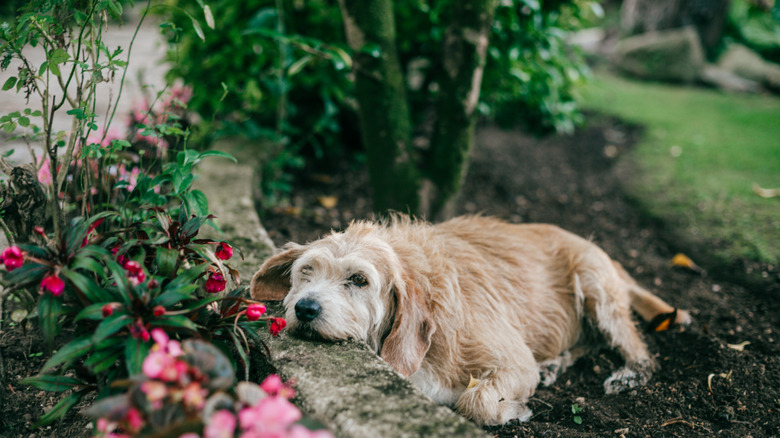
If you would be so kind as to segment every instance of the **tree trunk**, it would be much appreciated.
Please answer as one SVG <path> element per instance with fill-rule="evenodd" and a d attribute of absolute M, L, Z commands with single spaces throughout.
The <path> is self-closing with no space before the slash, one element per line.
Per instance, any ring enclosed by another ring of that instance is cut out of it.
<path fill-rule="evenodd" d="M 420 178 L 411 144 L 412 128 L 403 75 L 395 44 L 395 23 L 391 0 L 340 0 L 347 40 L 354 53 L 354 65 L 356 90 L 363 142 L 366 148 L 374 202 L 374 210 L 378 212 L 393 210 L 416 213 L 419 205 L 418 193 Z"/>
<path fill-rule="evenodd" d="M 2 218 L 7 232 L 11 232 L 13 240 L 17 243 L 28 243 L 34 240 L 33 226 L 44 226 L 46 221 L 46 197 L 36 174 L 35 167 L 31 164 L 14 167 L 0 159 L 0 168 L 10 177 L 7 185 L 0 183 L 0 209 L 3 213 Z"/>
<path fill-rule="evenodd" d="M 729 7 L 729 0 L 624 0 L 621 11 L 621 28 L 630 35 L 647 32 L 691 26 L 696 29 L 703 47 L 709 58 L 713 57 L 720 43 Z"/>
<path fill-rule="evenodd" d="M 433 219 L 445 219 L 453 215 L 456 201 L 467 169 L 476 119 L 475 110 L 478 102 L 490 33 L 498 0 L 462 0 L 455 3 L 447 30 L 443 39 L 443 73 L 439 80 L 440 90 L 436 105 L 436 115 L 429 159 L 425 171 L 432 184 L 425 184 L 429 194 L 423 202 Z"/>

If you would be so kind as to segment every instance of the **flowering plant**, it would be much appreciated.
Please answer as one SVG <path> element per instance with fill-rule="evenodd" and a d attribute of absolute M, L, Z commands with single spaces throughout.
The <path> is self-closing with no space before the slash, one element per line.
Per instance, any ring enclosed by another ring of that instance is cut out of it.
<path fill-rule="evenodd" d="M 214 216 L 189 215 L 186 203 L 180 206 L 177 220 L 172 219 L 162 207 L 150 207 L 151 218 L 119 231 L 99 232 L 108 218 L 116 218 L 117 213 L 105 212 L 87 219 L 75 218 L 59 238 L 52 238 L 38 228 L 45 245 L 18 245 L 5 249 L 0 256 L 8 272 L 3 279 L 7 291 L 26 296 L 28 301 L 37 303 L 37 311 L 44 337 L 51 349 L 54 338 L 63 326 L 74 328 L 75 338 L 59 349 L 44 365 L 39 376 L 26 379 L 23 382 L 45 390 L 75 390 L 40 421 L 45 423 L 60 417 L 91 390 L 103 391 L 109 382 L 139 372 L 152 347 L 151 332 L 155 329 L 163 329 L 181 338 L 199 337 L 236 351 L 247 376 L 249 371 L 249 349 L 262 343 L 255 330 L 264 326 L 277 335 L 283 320 L 265 316 L 265 306 L 246 298 L 246 287 L 227 287 L 238 282 L 238 272 L 226 264 L 236 250 L 229 243 L 196 238 L 200 227 Z M 78 378 L 61 376 L 69 369 L 82 370 Z M 51 374 L 59 368 L 59 375 Z"/>
<path fill-rule="evenodd" d="M 117 438 L 133 436 L 174 436 L 190 438 L 228 438 L 232 437 L 251 438 L 259 437 L 328 438 L 331 434 L 325 431 L 311 431 L 297 422 L 302 418 L 301 412 L 288 401 L 296 392 L 276 375 L 268 376 L 260 385 L 247 381 L 236 383 L 236 378 L 228 359 L 211 344 L 198 340 L 187 340 L 182 343 L 170 339 L 162 329 L 153 329 L 151 335 L 155 343 L 142 365 L 142 372 L 128 380 L 127 392 L 103 399 L 86 410 L 86 414 L 96 419 L 98 436 Z"/>

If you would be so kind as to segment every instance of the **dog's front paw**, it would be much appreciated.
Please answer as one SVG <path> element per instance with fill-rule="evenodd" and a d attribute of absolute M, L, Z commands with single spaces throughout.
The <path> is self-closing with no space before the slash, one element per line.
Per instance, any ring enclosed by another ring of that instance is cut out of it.
<path fill-rule="evenodd" d="M 481 425 L 502 425 L 507 423 L 512 420 L 516 420 L 522 422 L 527 421 L 531 418 L 532 412 L 525 404 L 515 400 L 509 400 L 503 399 L 495 389 L 490 385 L 482 382 L 476 386 L 468 389 L 459 397 L 455 407 L 457 411 L 462 415 Z"/>
<path fill-rule="evenodd" d="M 605 394 L 617 394 L 638 387 L 645 385 L 651 377 L 652 373 L 649 367 L 637 366 L 626 366 L 616 370 L 604 383 Z"/>

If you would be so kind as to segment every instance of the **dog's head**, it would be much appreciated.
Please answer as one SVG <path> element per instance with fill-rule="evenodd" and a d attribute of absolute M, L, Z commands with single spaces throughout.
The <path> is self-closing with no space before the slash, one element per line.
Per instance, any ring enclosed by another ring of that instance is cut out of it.
<path fill-rule="evenodd" d="M 282 252 L 268 259 L 252 279 L 250 289 L 253 298 L 261 300 L 284 300 L 289 328 L 297 334 L 331 340 L 355 339 L 365 342 L 374 349 L 391 365 L 407 377 L 416 372 L 429 348 L 435 325 L 430 315 L 429 305 L 420 288 L 409 274 L 409 267 L 405 266 L 391 246 L 382 236 L 382 226 L 360 222 L 352 224 L 344 233 L 335 233 L 307 245 L 287 244 Z"/>

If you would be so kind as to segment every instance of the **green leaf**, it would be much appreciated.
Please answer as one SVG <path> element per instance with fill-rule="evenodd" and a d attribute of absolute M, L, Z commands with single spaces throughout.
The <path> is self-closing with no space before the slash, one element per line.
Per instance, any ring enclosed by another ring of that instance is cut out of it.
<path fill-rule="evenodd" d="M 67 361 L 73 360 L 89 352 L 92 346 L 91 335 L 85 335 L 76 338 L 64 346 L 46 362 L 40 372 L 45 373 L 55 367 Z"/>
<path fill-rule="evenodd" d="M 128 315 L 114 314 L 105 318 L 98 326 L 92 336 L 92 343 L 94 344 L 99 342 L 114 334 L 125 327 L 132 323 L 132 318 Z"/>
<path fill-rule="evenodd" d="M 111 367 L 122 354 L 123 350 L 120 346 L 115 344 L 110 348 L 104 349 L 93 353 L 84 363 L 93 373 L 99 373 Z"/>
<path fill-rule="evenodd" d="M 58 323 L 59 317 L 63 312 L 62 299 L 59 297 L 55 297 L 49 293 L 45 293 L 39 298 L 38 309 L 38 314 L 40 319 L 40 323 L 44 338 L 51 350 L 54 339 L 59 331 L 59 325 Z"/>
<path fill-rule="evenodd" d="M 226 152 L 215 150 L 210 150 L 199 153 L 197 157 L 197 162 L 207 157 L 219 157 L 226 158 L 236 163 L 238 162 L 236 158 L 232 155 Z"/>
<path fill-rule="evenodd" d="M 59 48 L 49 52 L 48 59 L 50 65 L 57 64 L 61 64 L 69 60 L 70 60 L 70 56 L 66 50 L 61 48 Z"/>
<path fill-rule="evenodd" d="M 294 76 L 302 70 L 308 63 L 312 61 L 313 57 L 312 55 L 306 55 L 288 67 L 287 74 L 290 77 Z"/>
<path fill-rule="evenodd" d="M 199 38 L 204 42 L 205 42 L 205 36 L 201 27 L 197 20 L 193 18 L 191 21 L 194 29 Z"/>
<path fill-rule="evenodd" d="M 159 295 L 159 296 L 152 301 L 152 306 L 160 305 L 167 308 L 186 300 L 194 298 L 193 292 L 197 291 L 198 285 L 189 285 L 173 290 L 167 290 Z"/>
<path fill-rule="evenodd" d="M 32 427 L 36 428 L 47 425 L 55 421 L 64 417 L 71 408 L 80 402 L 84 395 L 82 392 L 75 392 L 70 394 L 58 403 L 48 412 L 39 419 Z"/>
<path fill-rule="evenodd" d="M 107 302 L 112 300 L 112 296 L 108 293 L 90 278 L 67 268 L 63 268 L 61 272 L 72 284 L 75 288 L 85 296 L 90 303 L 103 302 Z"/>
<path fill-rule="evenodd" d="M 143 361 L 146 357 L 152 345 L 152 342 L 143 342 L 142 340 L 129 337 L 125 342 L 125 346 L 124 353 L 127 371 L 130 376 L 141 373 Z"/>
<path fill-rule="evenodd" d="M 582 424 L 583 421 L 581 416 L 574 416 L 573 419 L 574 423 L 578 424 L 578 425 Z"/>
<path fill-rule="evenodd" d="M 77 314 L 73 321 L 74 323 L 79 321 L 83 319 L 94 320 L 100 320 L 104 318 L 102 314 L 102 307 L 107 303 L 95 303 L 84 308 Z"/>
<path fill-rule="evenodd" d="M 157 250 L 156 259 L 158 275 L 161 275 L 167 277 L 176 272 L 175 271 L 178 263 L 178 257 L 179 255 L 177 250 L 163 247 L 158 247 Z"/>
<path fill-rule="evenodd" d="M 182 315 L 164 315 L 151 323 L 151 327 L 163 327 L 179 329 L 183 329 L 194 332 L 197 332 L 197 326 L 191 320 L 186 317 Z"/>
<path fill-rule="evenodd" d="M 6 81 L 2 87 L 3 92 L 12 88 L 16 85 L 17 79 L 16 77 L 12 76 L 6 80 Z"/>
<path fill-rule="evenodd" d="M 71 389 L 77 386 L 82 386 L 86 384 L 78 379 L 64 376 L 46 375 L 39 375 L 41 376 L 32 377 L 20 380 L 20 383 L 32 386 L 38 389 L 51 392 L 59 392 Z"/>
<path fill-rule="evenodd" d="M 214 20 L 213 15 L 209 6 L 207 5 L 203 5 L 203 10 L 206 23 L 209 28 L 213 29 L 215 28 L 215 24 Z"/>
<path fill-rule="evenodd" d="M 30 119 L 27 117 L 21 116 L 23 117 L 19 117 L 17 121 L 20 126 L 24 127 L 28 127 L 30 124 Z"/>
<path fill-rule="evenodd" d="M 188 204 L 191 211 L 198 216 L 207 216 L 209 213 L 208 200 L 206 196 L 202 191 L 198 190 L 192 190 L 185 195 L 185 200 Z"/>

